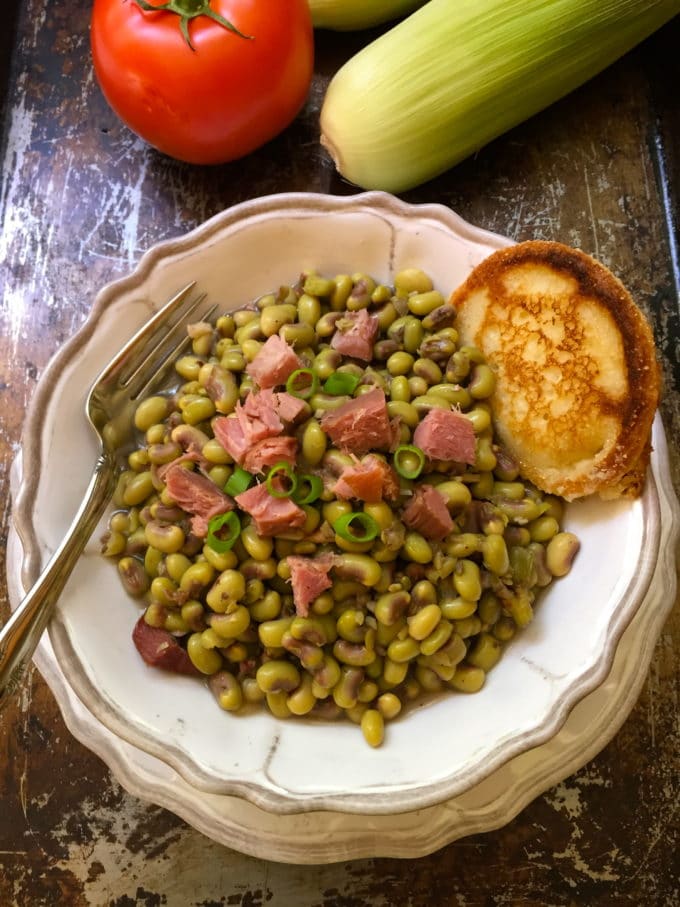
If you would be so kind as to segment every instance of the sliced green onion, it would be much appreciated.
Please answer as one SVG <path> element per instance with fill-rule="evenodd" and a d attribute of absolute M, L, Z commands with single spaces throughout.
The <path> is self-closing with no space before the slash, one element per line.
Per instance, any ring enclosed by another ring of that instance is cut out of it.
<path fill-rule="evenodd" d="M 322 480 L 319 476 L 310 474 L 297 475 L 297 488 L 293 496 L 296 503 L 301 504 L 310 504 L 318 499 L 323 489 L 323 484 Z"/>
<path fill-rule="evenodd" d="M 241 493 L 251 486 L 254 479 L 253 475 L 241 467 L 237 466 L 227 482 L 224 489 L 227 494 L 234 496 Z"/>
<path fill-rule="evenodd" d="M 281 498 L 292 497 L 297 490 L 298 480 L 290 463 L 282 461 L 273 466 L 268 473 L 266 480 L 266 488 L 270 495 L 276 498 Z"/>
<path fill-rule="evenodd" d="M 362 512 L 345 513 L 334 521 L 332 525 L 333 530 L 342 538 L 347 541 L 356 542 L 364 542 L 373 540 L 379 535 L 380 531 L 379 524 L 369 515 Z"/>
<path fill-rule="evenodd" d="M 394 452 L 393 457 L 393 465 L 397 472 L 403 477 L 407 479 L 414 479 L 418 477 L 424 468 L 425 462 L 425 454 L 419 447 L 409 444 L 398 446 Z"/>
<path fill-rule="evenodd" d="M 326 380 L 323 386 L 324 391 L 332 395 L 336 395 L 353 394 L 361 379 L 358 377 L 348 372 L 333 372 Z"/>
<path fill-rule="evenodd" d="M 241 533 L 241 524 L 238 516 L 234 511 L 232 511 L 212 517 L 208 524 L 207 544 L 214 550 L 219 553 L 223 553 L 229 551 L 234 545 Z"/>
<path fill-rule="evenodd" d="M 286 390 L 291 394 L 302 399 L 308 399 L 315 394 L 318 389 L 319 381 L 318 377 L 312 369 L 306 368 L 300 368 L 292 372 L 288 378 L 286 384 Z"/>

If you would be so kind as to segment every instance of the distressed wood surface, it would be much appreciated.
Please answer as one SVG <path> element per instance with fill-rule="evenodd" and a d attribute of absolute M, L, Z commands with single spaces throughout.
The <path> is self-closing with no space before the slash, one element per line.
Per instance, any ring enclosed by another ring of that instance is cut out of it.
<path fill-rule="evenodd" d="M 372 859 L 317 867 L 282 865 L 244 856 L 209 841 L 172 814 L 126 795 L 99 759 L 69 736 L 49 688 L 34 669 L 0 719 L 0 905 L 204 905 L 310 905 L 328 907 L 419 905 L 564 905 L 664 907 L 680 904 L 678 751 L 680 617 L 677 606 L 661 635 L 642 696 L 627 721 L 604 751 L 577 773 L 536 800 L 503 829 L 457 841 L 432 856 L 415 860 Z M 2 287 L 0 347 L 0 618 L 8 614 L 3 558 L 10 514 L 9 467 L 19 447 L 25 408 L 51 353 L 80 327 L 99 286 L 128 272 L 152 243 L 185 232 L 224 207 L 254 196 L 290 189 L 348 194 L 357 191 L 338 177 L 318 144 L 318 115 L 328 77 L 369 35 L 318 35 L 316 76 L 306 106 L 292 126 L 274 142 L 240 162 L 211 169 L 193 168 L 161 157 L 129 133 L 106 106 L 90 70 L 87 5 L 58 0 L 26 0 L 0 44 L 3 112 L 0 260 Z M 590 83 L 433 182 L 403 195 L 407 201 L 441 201 L 474 223 L 518 239 L 549 238 L 579 246 L 599 258 L 620 276 L 653 321 L 664 369 L 665 387 L 662 415 L 669 440 L 675 488 L 680 490 L 680 312 L 678 308 L 678 197 L 680 166 L 678 106 L 680 28 L 676 20 Z"/>

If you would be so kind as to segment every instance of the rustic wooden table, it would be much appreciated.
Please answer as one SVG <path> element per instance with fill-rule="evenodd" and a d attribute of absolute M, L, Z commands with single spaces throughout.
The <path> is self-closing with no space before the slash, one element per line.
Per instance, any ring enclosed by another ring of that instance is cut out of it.
<path fill-rule="evenodd" d="M 414 860 L 370 859 L 316 868 L 273 863 L 244 856 L 209 841 L 171 813 L 128 796 L 101 761 L 68 734 L 51 693 L 36 670 L 30 670 L 19 693 L 0 718 L 0 905 L 43 905 L 344 905 L 563 905 L 663 907 L 680 904 L 678 733 L 680 613 L 676 607 L 658 642 L 646 685 L 635 709 L 611 743 L 583 769 L 537 799 L 503 829 L 457 841 L 434 855 Z M 219 210 L 251 197 L 290 189 L 349 194 L 356 190 L 339 179 L 318 144 L 318 113 L 329 76 L 368 36 L 318 35 L 317 71 L 307 104 L 295 123 L 274 142 L 242 161 L 213 169 L 192 168 L 161 157 L 128 132 L 108 109 L 93 78 L 88 45 L 88 5 L 59 0 L 9 3 L 0 48 L 2 122 L 0 408 L 0 569 L 10 520 L 9 467 L 19 447 L 25 410 L 48 358 L 84 321 L 99 286 L 128 272 L 151 244 L 190 229 Z M 680 335 L 678 234 L 680 163 L 678 104 L 680 28 L 677 19 L 593 81 L 436 180 L 404 195 L 405 200 L 442 202 L 476 224 L 517 239 L 559 239 L 594 254 L 617 273 L 652 319 L 664 367 L 666 388 L 662 408 L 676 490 L 680 490 Z M 0 618 L 8 616 L 8 601 L 2 568 Z"/>

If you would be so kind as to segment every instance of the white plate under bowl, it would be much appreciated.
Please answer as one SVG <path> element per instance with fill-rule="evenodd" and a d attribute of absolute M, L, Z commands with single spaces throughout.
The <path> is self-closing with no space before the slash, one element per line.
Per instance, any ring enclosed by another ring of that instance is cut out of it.
<path fill-rule="evenodd" d="M 322 810 L 375 815 L 401 813 L 441 803 L 474 787 L 514 757 L 555 737 L 576 704 L 603 682 L 611 668 L 619 640 L 648 593 L 661 550 L 662 530 L 660 493 L 651 471 L 643 496 L 635 502 L 583 501 L 568 507 L 567 527 L 578 534 L 583 545 L 570 574 L 552 585 L 542 597 L 533 623 L 514 640 L 482 691 L 474 696 L 447 694 L 390 724 L 384 746 L 373 751 L 352 724 L 278 720 L 266 712 L 241 717 L 220 711 L 201 682 L 149 669 L 137 655 L 129 638 L 140 608 L 123 593 L 115 568 L 100 556 L 97 531 L 68 583 L 49 632 L 58 666 L 83 704 L 112 734 L 167 765 L 192 788 L 209 794 L 241 797 L 261 808 L 281 814 Z M 410 206 L 382 192 L 343 198 L 309 194 L 274 195 L 231 208 L 185 236 L 153 247 L 130 276 L 101 290 L 85 327 L 56 355 L 43 376 L 28 414 L 23 449 L 23 475 L 15 501 L 14 519 L 26 553 L 25 576 L 56 547 L 85 488 L 96 455 L 83 415 L 85 393 L 103 364 L 157 306 L 192 279 L 227 311 L 313 268 L 326 273 L 361 270 L 389 283 L 398 269 L 414 265 L 428 271 L 445 294 L 457 286 L 475 264 L 509 241 L 475 228 L 440 205 Z"/>

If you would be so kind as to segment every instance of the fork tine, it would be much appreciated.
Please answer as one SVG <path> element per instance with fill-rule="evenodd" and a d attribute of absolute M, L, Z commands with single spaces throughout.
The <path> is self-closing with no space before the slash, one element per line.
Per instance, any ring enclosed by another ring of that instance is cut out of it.
<path fill-rule="evenodd" d="M 148 392 L 153 387 L 157 385 L 162 378 L 168 366 L 172 364 L 182 351 L 189 346 L 191 340 L 185 332 L 177 340 L 176 335 L 178 330 L 185 327 L 187 317 L 192 314 L 205 298 L 205 293 L 194 302 L 187 310 L 182 312 L 182 316 L 170 329 L 159 345 L 144 359 L 126 380 L 126 385 L 130 398 L 134 400 Z M 211 318 L 218 308 L 216 303 L 208 309 L 201 317 L 206 320 Z M 171 340 L 177 341 L 171 346 Z"/>
<path fill-rule="evenodd" d="M 195 311 L 205 298 L 205 294 L 201 294 L 190 300 L 190 292 L 196 284 L 190 284 L 166 304 L 143 326 L 126 346 L 120 357 L 116 376 L 118 385 L 126 388 L 140 368 L 140 364 L 147 368 L 158 350 L 186 323 L 186 319 Z"/>
<path fill-rule="evenodd" d="M 94 383 L 94 387 L 107 384 L 115 377 L 118 381 L 124 373 L 126 365 L 131 362 L 135 365 L 137 361 L 135 355 L 145 347 L 148 341 L 166 322 L 168 318 L 186 299 L 196 284 L 192 281 L 180 291 L 146 322 L 116 354 L 100 373 Z"/>
<path fill-rule="evenodd" d="M 166 314 L 164 318 L 155 317 L 141 331 L 139 337 L 141 343 L 137 344 L 133 355 L 128 355 L 117 376 L 119 386 L 133 393 L 130 387 L 140 372 L 147 372 L 153 368 L 154 361 L 162 357 L 164 350 L 176 339 L 178 332 L 183 331 L 188 319 L 205 299 L 205 294 L 201 294 L 188 302 L 182 300 L 178 306 L 170 305 L 170 315 L 178 314 L 174 320 L 169 319 Z M 157 315 L 166 313 L 164 306 Z M 182 333 L 182 338 L 186 335 Z"/>

